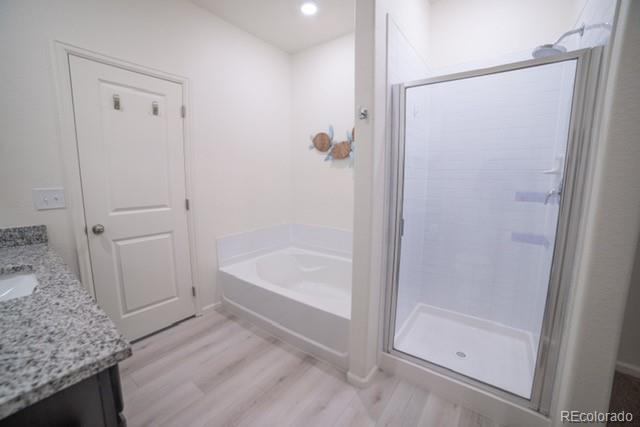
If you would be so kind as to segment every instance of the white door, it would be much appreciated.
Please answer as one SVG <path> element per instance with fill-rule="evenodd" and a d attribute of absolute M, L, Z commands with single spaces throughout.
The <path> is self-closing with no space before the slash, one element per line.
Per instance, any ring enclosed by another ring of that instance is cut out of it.
<path fill-rule="evenodd" d="M 81 176 L 90 253 L 97 301 L 129 339 L 139 338 L 194 314 L 187 224 L 182 107 L 182 88 L 179 84 L 71 55 L 69 56 Z"/>

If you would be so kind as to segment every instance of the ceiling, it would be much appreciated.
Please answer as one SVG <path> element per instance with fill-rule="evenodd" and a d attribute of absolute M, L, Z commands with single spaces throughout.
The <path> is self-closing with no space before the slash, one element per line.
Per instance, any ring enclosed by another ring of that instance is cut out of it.
<path fill-rule="evenodd" d="M 354 31 L 355 19 L 355 0 L 316 0 L 318 11 L 316 15 L 310 17 L 302 15 L 300 8 L 301 0 L 191 0 L 196 4 L 208 10 L 221 18 L 287 52 L 293 53 L 330 40 Z"/>

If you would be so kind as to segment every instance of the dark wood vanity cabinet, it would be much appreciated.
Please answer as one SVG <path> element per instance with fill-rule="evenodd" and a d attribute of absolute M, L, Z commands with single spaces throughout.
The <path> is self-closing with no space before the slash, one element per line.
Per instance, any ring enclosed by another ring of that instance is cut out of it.
<path fill-rule="evenodd" d="M 58 392 L 19 411 L 0 421 L 0 427 L 35 427 L 39 426 L 56 427 L 73 427 L 77 426 L 98 427 L 126 427 L 126 420 L 122 414 L 123 408 L 123 401 L 118 366 L 115 365 Z"/>

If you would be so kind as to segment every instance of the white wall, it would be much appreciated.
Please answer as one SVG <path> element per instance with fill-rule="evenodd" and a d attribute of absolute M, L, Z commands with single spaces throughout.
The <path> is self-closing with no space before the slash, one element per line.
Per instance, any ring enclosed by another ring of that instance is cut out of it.
<path fill-rule="evenodd" d="M 637 166 L 640 162 L 640 148 L 638 143 L 640 108 L 640 63 L 637 59 L 640 48 L 640 2 L 633 0 L 622 0 L 614 41 L 602 108 L 603 115 L 592 182 L 592 190 L 584 226 L 583 243 L 580 252 L 581 261 L 577 273 L 572 309 L 568 314 L 567 322 L 570 326 L 564 333 L 566 364 L 560 366 L 558 377 L 558 395 L 554 403 L 555 425 L 561 426 L 557 411 L 565 409 L 592 411 L 607 411 L 618 345 L 619 346 L 625 306 L 627 302 L 640 229 L 640 171 Z"/>
<path fill-rule="evenodd" d="M 522 51 L 529 53 L 534 47 L 546 43 L 552 43 L 563 33 L 572 28 L 587 0 L 517 0 L 436 0 L 431 2 L 431 11 L 429 23 L 430 32 L 428 62 L 431 67 L 438 68 L 463 63 L 487 60 Z"/>
<path fill-rule="evenodd" d="M 215 239 L 219 236 L 293 221 L 351 230 L 353 217 L 353 169 L 348 167 L 350 161 L 324 162 L 323 156 L 309 149 L 309 135 L 333 124 L 339 139 L 353 126 L 354 58 L 354 35 L 348 35 L 290 56 L 186 0 L 99 1 L 64 0 L 53 2 L 43 1 L 9 1 L 0 3 L 0 39 L 16 41 L 0 45 L 0 55 L 5 58 L 0 89 L 4 97 L 1 107 L 0 184 L 0 227 L 43 223 L 48 226 L 51 244 L 77 273 L 78 269 L 70 210 L 35 212 L 31 200 L 31 187 L 64 186 L 64 164 L 58 132 L 57 103 L 53 70 L 53 40 L 59 41 L 139 65 L 186 77 L 190 87 L 189 111 L 193 159 L 193 209 L 195 220 L 199 284 L 205 306 L 217 301 L 215 281 L 217 268 Z"/>
<path fill-rule="evenodd" d="M 640 248 L 636 250 L 636 256 L 627 300 L 623 327 L 618 357 L 618 368 L 622 371 L 640 378 Z"/>
<path fill-rule="evenodd" d="M 0 129 L 0 226 L 43 224 L 48 226 L 52 246 L 62 254 L 66 262 L 77 267 L 69 210 L 37 212 L 32 208 L 31 187 L 64 185 L 53 76 L 52 41 L 58 40 L 120 59 L 186 77 L 190 80 L 195 199 L 193 203 L 196 221 L 200 286 L 206 303 L 214 302 L 216 262 L 215 239 L 218 235 L 290 221 L 292 217 L 291 196 L 290 102 L 291 83 L 290 59 L 287 54 L 232 26 L 186 0 L 92 1 L 71 0 L 51 1 L 15 1 L 0 2 L 0 55 L 2 62 Z"/>
<path fill-rule="evenodd" d="M 320 225 L 351 230 L 353 221 L 353 171 L 352 162 L 348 159 L 329 161 L 323 161 L 327 154 L 310 149 L 310 136 L 322 131 L 326 132 L 329 125 L 334 126 L 336 142 L 346 140 L 346 133 L 351 131 L 355 124 L 353 111 L 354 99 L 354 35 L 350 34 L 292 55 L 292 96 L 291 135 L 293 202 L 293 220 L 298 223 Z"/>
<path fill-rule="evenodd" d="M 640 378 L 640 244 L 636 251 L 636 257 L 631 279 L 629 293 L 627 299 L 623 328 L 620 342 L 617 367 L 620 371 L 628 373 Z M 584 21 L 588 23 L 601 22 L 606 19 L 612 22 L 613 11 L 615 2 L 606 0 L 591 0 L 588 7 L 583 13 L 585 17 Z M 603 37 L 602 32 L 593 32 L 592 37 L 596 40 Z M 637 7 L 635 13 L 638 14 Z"/>
<path fill-rule="evenodd" d="M 386 121 L 388 110 L 389 76 L 387 66 L 387 22 L 388 16 L 402 32 L 411 48 L 406 46 L 395 58 L 408 59 L 407 66 L 410 71 L 418 67 L 416 57 L 423 59 L 427 53 L 429 1 L 425 0 L 356 0 L 356 7 L 356 108 L 368 108 L 370 115 L 369 119 L 356 121 L 357 156 L 355 160 L 354 191 L 354 240 L 350 358 L 348 378 L 355 384 L 364 384 L 373 373 L 377 362 L 381 313 L 380 307 L 386 261 L 384 248 L 386 244 L 382 231 L 385 227 L 385 154 L 388 147 Z M 395 77 L 401 77 L 406 70 L 397 63 L 394 68 Z M 389 35 L 397 41 L 400 37 L 395 33 Z"/>

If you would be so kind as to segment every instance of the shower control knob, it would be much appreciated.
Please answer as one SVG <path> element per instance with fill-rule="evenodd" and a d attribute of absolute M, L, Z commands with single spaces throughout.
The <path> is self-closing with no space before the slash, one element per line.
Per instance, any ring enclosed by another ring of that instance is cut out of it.
<path fill-rule="evenodd" d="M 92 232 L 97 235 L 104 233 L 105 229 L 105 227 L 101 224 L 97 224 L 92 227 Z"/>

